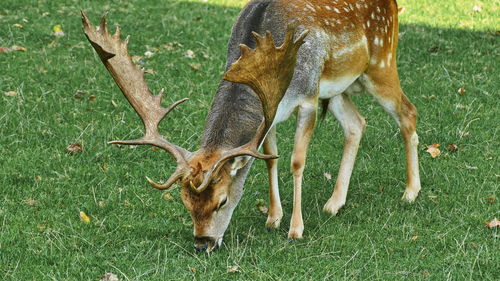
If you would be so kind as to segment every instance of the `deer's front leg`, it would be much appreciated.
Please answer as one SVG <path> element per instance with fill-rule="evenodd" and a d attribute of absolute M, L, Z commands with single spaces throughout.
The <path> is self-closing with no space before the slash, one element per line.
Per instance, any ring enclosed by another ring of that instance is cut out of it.
<path fill-rule="evenodd" d="M 288 237 L 291 239 L 302 238 L 304 228 L 301 209 L 301 196 L 302 178 L 306 160 L 306 156 L 308 147 L 314 127 L 316 118 L 316 105 L 314 104 L 304 106 L 300 106 L 298 112 L 296 132 L 295 135 L 294 148 L 291 160 L 291 168 L 293 175 L 294 190 L 293 205 L 293 209 Z"/>
<path fill-rule="evenodd" d="M 269 212 L 268 217 L 266 222 L 266 226 L 270 228 L 278 228 L 280 224 L 283 214 L 280 198 L 278 184 L 278 159 L 267 159 L 266 163 L 268 171 L 269 191 Z M 269 132 L 264 142 L 263 147 L 264 153 L 270 155 L 277 155 L 278 151 L 276 141 L 276 127 L 273 127 Z"/>

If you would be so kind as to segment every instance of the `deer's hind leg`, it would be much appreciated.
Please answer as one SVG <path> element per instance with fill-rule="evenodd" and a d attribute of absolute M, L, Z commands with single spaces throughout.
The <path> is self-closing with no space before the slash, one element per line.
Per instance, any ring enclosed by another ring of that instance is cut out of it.
<path fill-rule="evenodd" d="M 365 121 L 356 108 L 349 97 L 349 96 L 344 93 L 331 98 L 328 109 L 331 111 L 339 122 L 344 132 L 344 149 L 340 166 L 336 182 L 332 196 L 324 206 L 323 211 L 336 215 L 341 207 L 345 204 L 349 184 L 359 145 L 365 126 Z"/>
<path fill-rule="evenodd" d="M 414 105 L 410 102 L 401 89 L 396 67 L 387 67 L 383 68 L 379 66 L 375 65 L 362 76 L 363 83 L 370 94 L 372 94 L 382 107 L 392 116 L 399 126 L 405 145 L 407 173 L 407 186 L 403 195 L 403 199 L 410 202 L 414 201 L 418 195 L 421 188 L 419 173 L 418 158 L 418 137 L 416 130 L 417 111 Z"/>

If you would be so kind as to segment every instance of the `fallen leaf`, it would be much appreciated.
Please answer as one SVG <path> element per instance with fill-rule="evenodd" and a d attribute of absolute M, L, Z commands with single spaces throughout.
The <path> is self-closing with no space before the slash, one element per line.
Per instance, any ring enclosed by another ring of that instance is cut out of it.
<path fill-rule="evenodd" d="M 452 144 L 448 145 L 448 151 L 451 152 L 457 152 L 459 150 L 457 145 L 455 144 Z"/>
<path fill-rule="evenodd" d="M 174 199 L 172 195 L 169 193 L 165 193 L 164 192 L 163 197 L 168 200 L 173 200 Z"/>
<path fill-rule="evenodd" d="M 149 150 L 154 151 L 158 151 L 158 148 L 156 147 L 151 147 L 151 149 Z"/>
<path fill-rule="evenodd" d="M 330 173 L 326 172 L 322 175 L 328 180 L 331 180 L 332 179 L 332 175 Z"/>
<path fill-rule="evenodd" d="M 439 46 L 433 46 L 429 48 L 429 52 L 431 53 L 435 53 L 439 50 Z"/>
<path fill-rule="evenodd" d="M 56 25 L 52 27 L 53 33 L 54 36 L 59 37 L 63 37 L 65 35 L 62 29 L 62 26 L 60 25 Z"/>
<path fill-rule="evenodd" d="M 201 64 L 197 63 L 191 63 L 193 64 L 189 64 L 189 65 L 192 69 L 197 71 L 200 70 L 201 66 Z"/>
<path fill-rule="evenodd" d="M 8 91 L 3 93 L 5 94 L 3 95 L 10 96 L 17 96 L 17 92 L 15 91 Z"/>
<path fill-rule="evenodd" d="M 39 72 L 43 74 L 47 73 L 47 70 L 45 68 L 41 67 L 40 69 L 39 67 Z"/>
<path fill-rule="evenodd" d="M 91 102 L 95 102 L 96 100 L 96 96 L 95 95 L 91 95 L 90 97 L 89 95 L 88 101 Z"/>
<path fill-rule="evenodd" d="M 106 162 L 104 162 L 102 166 L 103 169 L 105 170 L 109 168 L 109 164 Z"/>
<path fill-rule="evenodd" d="M 124 200 L 123 205 L 126 206 L 130 206 L 131 204 L 128 200 Z"/>
<path fill-rule="evenodd" d="M 188 265 L 188 269 L 192 272 L 196 272 L 198 270 L 194 267 L 189 267 Z"/>
<path fill-rule="evenodd" d="M 434 143 L 436 144 L 434 144 L 427 146 L 426 147 L 426 152 L 427 152 L 432 156 L 430 157 L 434 158 L 438 157 L 441 153 L 438 147 L 441 145 Z"/>
<path fill-rule="evenodd" d="M 473 170 L 477 170 L 479 168 L 476 166 L 471 166 L 466 164 L 465 167 L 465 169 Z"/>
<path fill-rule="evenodd" d="M 134 63 L 138 63 L 142 58 L 141 56 L 134 55 L 136 56 L 132 56 L 132 60 Z"/>
<path fill-rule="evenodd" d="M 28 50 L 24 47 L 15 45 L 10 48 L 14 51 L 24 51 Z"/>
<path fill-rule="evenodd" d="M 228 266 L 227 269 L 227 273 L 237 273 L 241 272 L 239 267 L 238 265 L 234 265 L 232 266 Z"/>
<path fill-rule="evenodd" d="M 457 92 L 459 93 L 457 94 L 464 95 L 466 93 L 466 89 L 464 88 L 459 88 Z"/>
<path fill-rule="evenodd" d="M 415 237 L 414 235 L 411 239 L 411 241 L 415 241 L 420 237 L 416 235 Z"/>
<path fill-rule="evenodd" d="M 42 177 L 38 175 L 36 175 L 35 178 L 36 181 L 41 181 L 42 179 Z"/>
<path fill-rule="evenodd" d="M 490 202 L 494 202 L 495 201 L 495 197 L 491 196 L 487 196 L 489 197 L 485 197 L 486 200 Z"/>
<path fill-rule="evenodd" d="M 438 197 L 434 195 L 429 195 L 428 198 L 432 199 L 436 199 Z"/>
<path fill-rule="evenodd" d="M 494 228 L 500 226 L 500 221 L 496 218 L 493 219 L 493 220 L 489 222 L 485 222 L 485 225 L 489 228 Z"/>
<path fill-rule="evenodd" d="M 118 276 L 112 273 L 105 273 L 102 277 L 101 275 L 100 281 L 119 281 L 119 280 Z"/>
<path fill-rule="evenodd" d="M 36 205 L 38 201 L 33 199 L 31 197 L 27 199 L 26 198 L 25 202 L 27 205 L 32 206 Z"/>
<path fill-rule="evenodd" d="M 80 219 L 85 223 L 88 223 L 86 224 L 90 223 L 90 219 L 87 215 L 86 213 L 81 211 L 79 214 Z"/>
<path fill-rule="evenodd" d="M 195 54 L 192 50 L 187 50 L 185 54 L 185 57 L 192 59 L 195 58 L 196 55 Z"/>
<path fill-rule="evenodd" d="M 144 72 L 152 75 L 156 75 L 158 73 L 152 69 L 147 69 L 145 70 L 144 71 Z"/>
<path fill-rule="evenodd" d="M 20 24 L 16 23 L 17 24 L 13 24 L 13 27 L 20 28 L 24 28 L 24 26 Z"/>
<path fill-rule="evenodd" d="M 257 210 L 259 210 L 262 214 L 266 214 L 268 213 L 268 209 L 265 205 L 265 201 L 262 199 L 257 199 L 256 202 L 257 200 L 256 206 Z"/>
<path fill-rule="evenodd" d="M 77 143 L 73 144 L 71 144 L 66 147 L 66 151 L 71 154 L 74 154 L 83 152 L 83 146 L 81 144 Z"/>

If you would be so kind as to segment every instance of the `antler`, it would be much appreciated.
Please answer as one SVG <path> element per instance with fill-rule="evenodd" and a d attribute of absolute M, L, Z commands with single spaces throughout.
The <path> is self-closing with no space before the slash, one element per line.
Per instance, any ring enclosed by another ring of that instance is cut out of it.
<path fill-rule="evenodd" d="M 166 183 L 160 185 L 147 178 L 150 184 L 157 189 L 167 189 L 174 183 L 189 172 L 189 170 L 186 159 L 190 152 L 167 141 L 158 133 L 158 125 L 167 114 L 178 105 L 188 99 L 186 98 L 182 99 L 174 103 L 168 108 L 162 108 L 161 103 L 163 95 L 163 88 L 157 96 L 152 95 L 144 78 L 144 71 L 136 66 L 132 61 L 127 48 L 129 37 L 128 35 L 124 42 L 120 40 L 120 28 L 117 26 L 115 34 L 111 35 L 108 31 L 106 20 L 106 14 L 103 16 L 98 29 L 93 27 L 85 12 L 81 11 L 83 27 L 84 33 L 103 63 L 126 98 L 139 116 L 143 123 L 145 128 L 145 134 L 142 138 L 134 140 L 118 141 L 111 141 L 110 144 L 140 145 L 147 144 L 162 148 L 175 158 L 177 165 L 176 171 L 172 175 Z"/>
<path fill-rule="evenodd" d="M 231 65 L 229 69 L 224 75 L 224 79 L 231 82 L 242 83 L 246 84 L 254 90 L 259 98 L 263 108 L 264 118 L 258 129 L 256 134 L 252 140 L 244 145 L 230 150 L 223 153 L 209 171 L 205 175 L 202 184 L 198 187 L 193 189 L 197 192 L 201 192 L 207 188 L 211 180 L 212 174 L 217 174 L 226 161 L 235 157 L 248 155 L 260 159 L 274 159 L 279 156 L 260 154 L 258 149 L 265 136 L 272 125 L 278 106 L 284 95 L 292 79 L 297 58 L 297 54 L 300 47 L 303 43 L 308 31 L 302 32 L 295 41 L 293 40 L 296 29 L 296 26 L 289 26 L 283 43 L 280 47 L 276 47 L 271 33 L 267 30 L 265 36 L 261 36 L 253 31 L 257 44 L 254 50 L 243 44 L 240 44 L 241 55 L 239 59 Z"/>

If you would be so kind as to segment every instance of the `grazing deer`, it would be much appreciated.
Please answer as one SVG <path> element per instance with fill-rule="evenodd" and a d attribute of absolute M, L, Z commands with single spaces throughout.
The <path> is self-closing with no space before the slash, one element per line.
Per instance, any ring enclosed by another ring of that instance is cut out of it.
<path fill-rule="evenodd" d="M 333 194 L 324 207 L 324 211 L 335 215 L 345 203 L 349 182 L 365 123 L 349 96 L 364 90 L 371 94 L 398 123 L 405 143 L 408 183 L 402 199 L 415 201 L 420 189 L 417 152 L 418 138 L 416 132 L 416 110 L 401 90 L 396 64 L 396 51 L 398 31 L 397 5 L 395 0 L 308 0 L 255 0 L 246 5 L 234 25 L 229 43 L 226 71 L 217 91 L 207 120 L 199 150 L 190 152 L 163 139 L 157 129 L 158 124 L 173 108 L 187 99 L 182 99 L 166 109 L 160 106 L 162 93 L 152 96 L 143 77 L 143 71 L 133 64 L 127 50 L 127 40 L 120 41 L 120 29 L 113 36 L 108 33 L 104 17 L 98 30 L 92 27 L 86 15 L 82 13 L 84 32 L 115 81 L 144 123 L 146 135 L 139 140 L 110 142 L 117 144 L 150 144 L 166 150 L 177 162 L 176 172 L 162 185 L 147 179 L 156 189 L 167 189 L 177 182 L 182 184 L 181 197 L 193 220 L 196 250 L 210 251 L 221 245 L 223 236 L 234 210 L 242 195 L 244 182 L 254 158 L 265 159 L 269 177 L 270 204 L 266 227 L 278 228 L 283 215 L 278 187 L 276 132 L 275 125 L 287 119 L 293 112 L 297 112 L 297 124 L 291 164 L 294 189 L 293 209 L 288 237 L 292 239 L 301 238 L 304 230 L 301 208 L 302 179 L 308 145 L 314 128 L 319 100 L 340 122 L 345 135 L 344 150 Z M 259 145 L 263 145 L 263 154 L 258 152 Z"/>

